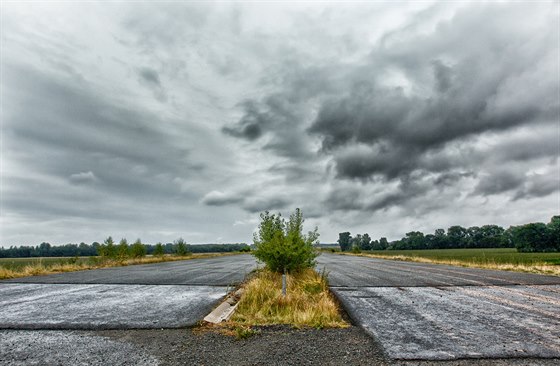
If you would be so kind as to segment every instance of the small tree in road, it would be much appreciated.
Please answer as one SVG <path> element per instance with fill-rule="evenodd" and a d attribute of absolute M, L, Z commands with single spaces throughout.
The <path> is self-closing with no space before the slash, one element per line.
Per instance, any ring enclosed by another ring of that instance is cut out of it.
<path fill-rule="evenodd" d="M 304 218 L 299 207 L 290 217 L 288 221 L 285 221 L 280 214 L 275 215 L 268 212 L 260 213 L 261 221 L 258 228 L 258 232 L 254 234 L 254 243 L 256 248 L 252 253 L 255 257 L 265 263 L 268 268 L 275 272 L 295 271 L 315 266 L 315 259 L 318 254 L 313 245 L 318 243 L 318 233 L 317 228 L 306 235 L 302 234 Z"/>

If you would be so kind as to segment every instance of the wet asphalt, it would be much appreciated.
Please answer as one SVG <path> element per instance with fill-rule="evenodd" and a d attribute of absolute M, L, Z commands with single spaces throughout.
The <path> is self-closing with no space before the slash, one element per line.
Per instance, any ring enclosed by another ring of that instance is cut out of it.
<path fill-rule="evenodd" d="M 451 365 L 478 364 L 553 365 L 560 359 L 560 278 L 556 277 L 497 271 L 492 271 L 349 256 L 322 254 L 318 259 L 318 270 L 324 269 L 328 274 L 331 288 L 353 321 L 373 338 L 369 347 L 378 347 L 375 360 L 355 358 L 355 364 Z M 63 339 L 78 352 L 95 352 L 93 364 L 105 361 L 104 351 L 125 358 L 134 354 L 133 364 L 181 364 L 181 359 L 171 362 L 161 362 L 164 346 L 148 351 L 149 343 L 140 351 L 135 345 L 135 328 L 153 332 L 154 342 L 162 336 L 162 343 L 166 343 L 172 328 L 182 328 L 194 324 L 216 305 L 230 287 L 241 282 L 257 264 L 249 254 L 176 262 L 131 266 L 26 278 L 0 282 L 0 339 L 4 350 L 0 364 L 27 364 L 38 345 Z M 60 350 L 51 361 L 62 364 L 77 364 L 70 357 L 73 351 Z M 231 351 L 231 342 L 219 341 L 212 353 L 226 357 Z M 181 348 L 187 352 L 205 338 L 192 334 Z M 119 346 L 108 339 L 101 329 L 112 329 L 119 338 Z M 280 352 L 284 331 L 267 335 L 278 341 Z M 310 349 L 302 346 L 300 350 L 303 360 Z M 288 342 L 286 353 L 295 348 Z M 270 364 L 283 364 L 281 358 Z"/>
<path fill-rule="evenodd" d="M 478 269 L 378 259 L 344 255 L 322 254 L 318 260 L 318 267 L 327 271 L 331 288 L 353 320 L 375 338 L 383 347 L 389 358 L 395 360 L 426 360 L 491 359 L 506 358 L 530 360 L 560 358 L 560 277 Z"/>

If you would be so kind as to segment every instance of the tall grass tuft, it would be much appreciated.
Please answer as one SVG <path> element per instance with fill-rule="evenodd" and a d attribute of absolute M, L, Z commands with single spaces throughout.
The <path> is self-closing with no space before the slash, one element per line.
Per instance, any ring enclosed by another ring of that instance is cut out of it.
<path fill-rule="evenodd" d="M 256 276 L 245 285 L 245 291 L 240 301 L 237 309 L 231 320 L 238 323 L 251 325 L 289 324 L 298 327 L 308 326 L 317 328 L 334 327 L 347 327 L 348 325 L 341 317 L 338 305 L 329 290 L 325 274 L 319 274 L 312 269 L 305 269 L 293 274 L 288 274 L 287 281 L 287 295 L 283 297 L 281 289 L 282 275 L 265 269 L 259 271 Z"/>

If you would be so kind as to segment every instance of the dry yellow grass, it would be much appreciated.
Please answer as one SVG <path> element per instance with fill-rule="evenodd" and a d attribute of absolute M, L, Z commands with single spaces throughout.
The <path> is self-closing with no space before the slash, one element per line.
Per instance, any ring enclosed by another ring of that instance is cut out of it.
<path fill-rule="evenodd" d="M 8 279 L 67 272 L 113 267 L 143 264 L 157 263 L 173 261 L 196 259 L 239 254 L 240 253 L 201 253 L 187 256 L 171 256 L 167 255 L 162 257 L 153 256 L 140 258 L 131 258 L 122 260 L 112 259 L 108 259 L 104 260 L 99 258 L 94 261 L 83 262 L 74 264 L 65 263 L 45 264 L 40 262 L 29 265 L 13 270 L 0 266 L 0 279 Z"/>
<path fill-rule="evenodd" d="M 490 262 L 486 263 L 480 263 L 468 261 L 436 259 L 433 259 L 415 256 L 395 255 L 379 255 L 367 253 L 338 253 L 344 255 L 351 255 L 376 258 L 394 260 L 416 262 L 424 263 L 441 264 L 456 266 L 476 268 L 495 270 L 501 270 L 521 272 L 530 273 L 560 276 L 560 266 L 556 265 L 542 264 L 514 264 L 494 263 Z"/>
<path fill-rule="evenodd" d="M 244 287 L 245 291 L 239 302 L 238 308 L 232 318 L 230 324 L 250 326 L 255 325 L 287 324 L 299 327 L 309 326 L 318 328 L 331 327 L 347 327 L 348 325 L 341 317 L 338 304 L 329 290 L 326 277 L 319 274 L 312 269 L 308 269 L 299 273 L 287 276 L 287 295 L 283 296 L 281 290 L 281 275 L 267 270 L 260 270 Z"/>

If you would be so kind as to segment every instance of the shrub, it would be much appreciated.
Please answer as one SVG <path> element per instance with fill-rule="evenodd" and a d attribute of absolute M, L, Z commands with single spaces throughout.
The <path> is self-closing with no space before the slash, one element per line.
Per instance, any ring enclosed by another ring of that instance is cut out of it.
<path fill-rule="evenodd" d="M 137 239 L 132 245 L 130 249 L 130 253 L 132 257 L 137 258 L 144 257 L 146 254 L 146 249 L 144 245 L 142 244 L 140 239 Z"/>
<path fill-rule="evenodd" d="M 163 257 L 165 253 L 164 252 L 164 248 L 162 243 L 160 242 L 158 242 L 155 246 L 153 253 L 154 257 L 155 256 Z"/>
<path fill-rule="evenodd" d="M 118 247 L 117 248 L 117 255 L 120 260 L 122 260 L 126 259 L 129 255 L 129 248 L 127 240 L 124 238 L 122 238 L 119 243 Z"/>
<path fill-rule="evenodd" d="M 174 241 L 175 250 L 175 254 L 179 256 L 184 256 L 189 255 L 191 254 L 186 243 L 183 238 L 180 238 Z"/>
<path fill-rule="evenodd" d="M 256 248 L 253 252 L 254 256 L 265 264 L 270 270 L 275 272 L 296 271 L 306 268 L 312 267 L 316 264 L 314 260 L 318 254 L 313 245 L 317 243 L 319 235 L 317 229 L 303 236 L 302 232 L 304 219 L 299 207 L 290 217 L 288 221 L 285 221 L 280 214 L 275 215 L 268 212 L 260 213 L 261 221 L 259 225 L 258 232 L 254 234 L 254 243 Z"/>

